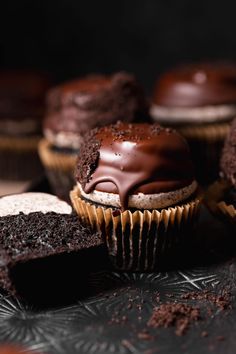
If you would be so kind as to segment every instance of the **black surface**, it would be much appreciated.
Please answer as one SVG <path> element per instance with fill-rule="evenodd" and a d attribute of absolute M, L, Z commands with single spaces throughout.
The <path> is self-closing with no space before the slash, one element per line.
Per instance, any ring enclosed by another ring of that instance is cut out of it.
<path fill-rule="evenodd" d="M 88 264 L 102 256 L 98 254 L 81 253 L 80 266 L 74 268 L 73 274 L 77 291 L 76 295 L 62 280 L 60 286 L 56 290 L 54 306 L 43 308 L 39 309 L 39 304 L 19 301 L 3 294 L 0 300 L 0 341 L 14 342 L 20 343 L 37 352 L 46 353 L 63 353 L 67 354 L 80 353 L 144 353 L 148 354 L 157 353 L 187 353 L 192 354 L 203 353 L 234 353 L 236 342 L 235 334 L 236 328 L 236 304 L 235 300 L 236 290 L 236 260 L 234 256 L 234 241 L 226 227 L 210 216 L 206 211 L 202 210 L 199 227 L 195 230 L 198 238 L 193 247 L 186 249 L 176 257 L 169 260 L 168 266 L 163 264 L 162 270 L 151 273 L 124 273 L 104 268 L 104 253 L 100 262 L 102 270 L 98 268 L 99 261 L 93 266 Z M 186 334 L 182 337 L 176 336 L 174 328 L 147 329 L 153 338 L 149 340 L 139 339 L 139 333 L 147 328 L 147 322 L 151 315 L 153 308 L 159 304 L 158 297 L 161 303 L 177 300 L 186 303 L 199 306 L 202 312 L 202 319 L 197 323 L 192 325 Z M 203 301 L 183 300 L 181 296 L 190 291 L 199 291 L 207 289 L 216 294 L 221 294 L 225 289 L 229 289 L 231 293 L 232 309 L 222 310 L 216 307 L 212 307 L 212 315 L 208 314 L 206 305 Z M 43 276 L 38 291 L 38 298 L 50 298 L 49 287 L 43 283 Z M 60 297 L 61 293 L 67 292 L 68 298 L 72 298 L 72 304 L 60 306 Z M 208 331 L 208 336 L 203 338 L 201 335 L 202 331 Z M 44 183 L 37 187 L 33 188 L 41 190 Z M 29 280 L 28 289 L 32 285 Z"/>
<path fill-rule="evenodd" d="M 147 88 L 151 88 L 156 75 L 176 63 L 209 58 L 236 58 L 235 16 L 236 4 L 234 0 L 223 2 L 219 0 L 200 0 L 196 1 L 182 0 L 177 1 L 159 0 L 126 0 L 112 1 L 106 0 L 98 1 L 66 0 L 9 0 L 1 2 L 0 21 L 0 67 L 36 67 L 47 70 L 54 75 L 57 81 L 92 72 L 110 72 L 120 70 L 127 70 L 135 73 Z"/>

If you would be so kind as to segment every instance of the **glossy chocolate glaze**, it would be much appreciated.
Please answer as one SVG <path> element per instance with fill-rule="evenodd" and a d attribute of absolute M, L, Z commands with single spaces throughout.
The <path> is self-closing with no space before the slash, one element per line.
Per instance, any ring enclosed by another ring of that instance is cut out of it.
<path fill-rule="evenodd" d="M 99 155 L 96 165 L 83 187 L 85 193 L 90 193 L 95 189 L 103 192 L 119 194 L 122 208 L 123 210 L 127 209 L 129 195 L 138 193 L 151 194 L 172 191 L 182 188 L 190 184 L 194 179 L 194 172 L 187 143 L 181 136 L 174 131 L 169 129 L 165 129 L 156 124 L 151 125 L 147 124 L 129 124 L 120 122 L 115 125 L 113 125 L 99 129 L 95 134 L 95 139 L 100 142 Z M 82 181 L 81 175 L 77 174 L 78 182 Z M 81 155 L 80 158 L 81 164 L 86 156 Z M 85 141 L 84 144 L 89 144 L 89 141 Z"/>
<path fill-rule="evenodd" d="M 148 112 L 148 105 L 141 87 L 132 75 L 125 73 L 118 73 L 110 76 L 100 75 L 93 75 L 63 84 L 51 90 L 48 95 L 48 113 L 45 118 L 44 127 L 45 130 L 50 130 L 54 132 L 70 132 L 82 134 L 97 126 L 101 126 L 110 124 L 125 118 L 127 122 L 139 121 L 146 117 Z"/>
<path fill-rule="evenodd" d="M 168 107 L 195 107 L 211 105 L 232 104 L 236 104 L 236 63 L 216 63 L 202 63 L 182 66 L 165 73 L 160 77 L 155 86 L 152 99 L 155 104 Z"/>

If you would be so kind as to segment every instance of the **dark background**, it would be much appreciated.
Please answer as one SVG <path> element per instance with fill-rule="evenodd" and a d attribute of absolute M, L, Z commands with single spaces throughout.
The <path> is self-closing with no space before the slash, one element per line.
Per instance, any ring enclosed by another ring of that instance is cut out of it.
<path fill-rule="evenodd" d="M 194 61 L 202 59 L 236 59 L 236 1 L 232 1 L 153 0 L 100 0 L 14 0 L 1 0 L 0 5 L 0 64 L 1 68 L 10 67 L 27 67 L 43 69 L 51 72 L 57 81 L 92 72 L 110 72 L 123 69 L 135 73 L 143 84 L 149 89 L 159 73 L 171 66 L 181 62 Z"/>

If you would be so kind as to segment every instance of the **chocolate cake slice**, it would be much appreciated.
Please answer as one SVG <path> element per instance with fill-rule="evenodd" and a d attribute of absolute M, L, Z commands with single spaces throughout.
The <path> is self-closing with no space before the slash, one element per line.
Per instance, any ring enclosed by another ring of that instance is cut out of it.
<path fill-rule="evenodd" d="M 82 294 L 78 281 L 82 277 L 86 280 L 86 275 L 93 267 L 97 267 L 96 262 L 100 263 L 101 252 L 105 252 L 101 235 L 82 225 L 79 221 L 78 216 L 73 214 L 70 206 L 66 203 L 61 201 L 54 196 L 40 193 L 27 193 L 1 198 L 0 202 L 0 287 L 14 295 L 29 299 L 34 302 L 40 297 L 43 302 L 56 304 L 59 298 L 58 294 L 65 295 L 69 298 L 73 299 Z M 102 259 L 107 258 L 103 255 Z"/>

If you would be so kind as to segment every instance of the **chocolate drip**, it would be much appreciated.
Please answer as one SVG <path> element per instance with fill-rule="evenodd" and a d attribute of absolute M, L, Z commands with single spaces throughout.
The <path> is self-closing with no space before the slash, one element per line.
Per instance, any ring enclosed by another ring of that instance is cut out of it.
<path fill-rule="evenodd" d="M 95 189 L 99 191 L 110 193 L 119 193 L 121 205 L 123 210 L 127 209 L 129 195 L 138 193 L 151 194 L 172 191 L 181 188 L 190 184 L 194 178 L 193 167 L 190 157 L 188 147 L 184 139 L 174 131 L 162 128 L 158 125 L 117 123 L 118 124 L 100 129 L 96 134 L 96 139 L 101 142 L 99 153 L 99 157 L 97 166 L 90 177 L 83 186 L 85 192 L 90 193 Z M 79 181 L 82 182 L 81 176 L 77 175 Z M 84 157 L 80 155 L 83 164 Z"/>

